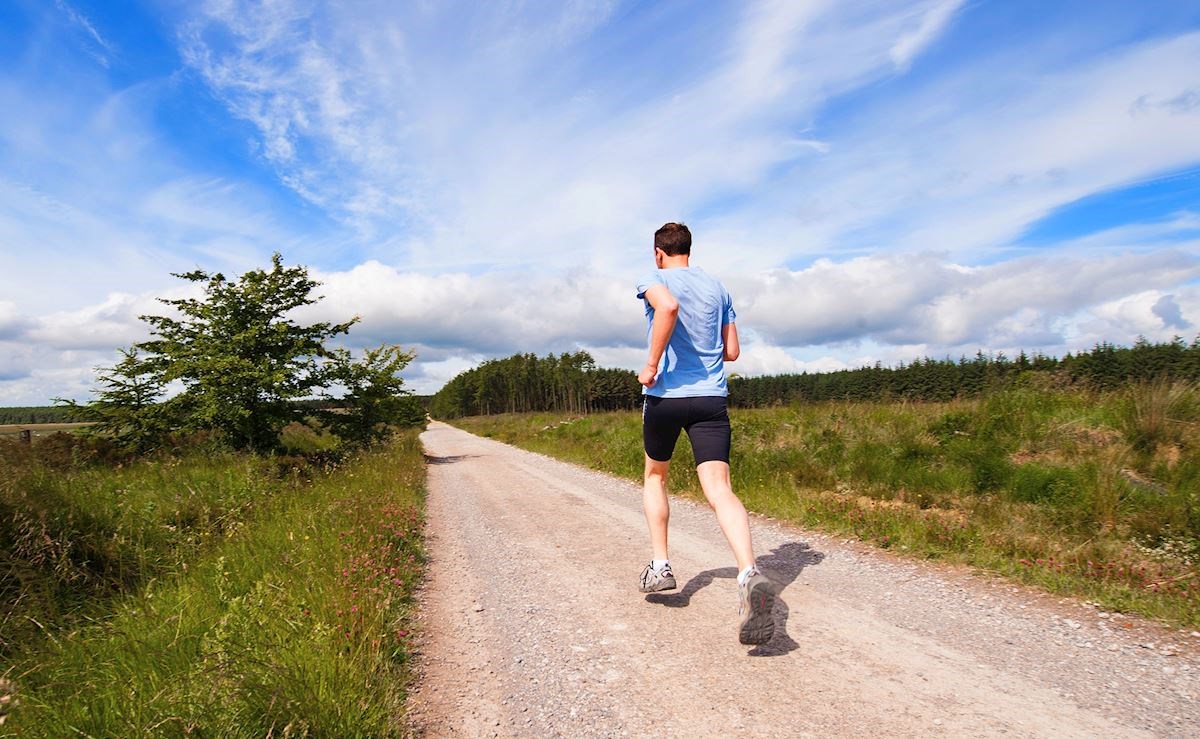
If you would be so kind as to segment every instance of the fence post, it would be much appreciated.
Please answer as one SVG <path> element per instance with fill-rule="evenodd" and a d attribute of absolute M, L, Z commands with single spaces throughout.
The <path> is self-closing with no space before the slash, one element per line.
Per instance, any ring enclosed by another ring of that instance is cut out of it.
<path fill-rule="evenodd" d="M 22 443 L 29 444 L 31 443 L 31 439 L 32 433 L 30 429 L 22 429 L 20 432 L 20 440 Z"/>

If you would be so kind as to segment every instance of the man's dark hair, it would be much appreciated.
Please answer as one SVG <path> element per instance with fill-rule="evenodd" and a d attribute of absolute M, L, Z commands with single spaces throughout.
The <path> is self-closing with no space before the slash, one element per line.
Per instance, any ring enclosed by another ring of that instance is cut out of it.
<path fill-rule="evenodd" d="M 669 256 L 690 255 L 691 239 L 691 234 L 687 226 L 681 223 L 669 222 L 660 227 L 654 234 L 654 247 L 660 249 Z"/>

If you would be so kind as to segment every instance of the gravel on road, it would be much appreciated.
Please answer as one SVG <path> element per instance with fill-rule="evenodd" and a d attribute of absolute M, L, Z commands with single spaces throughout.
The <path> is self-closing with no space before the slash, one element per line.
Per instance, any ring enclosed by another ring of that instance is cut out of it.
<path fill-rule="evenodd" d="M 435 423 L 422 436 L 428 459 L 427 577 L 420 591 L 418 666 L 407 718 L 413 734 L 433 736 L 1190 736 L 1200 736 L 1200 633 L 1174 630 L 964 570 L 908 560 L 846 539 L 821 535 L 752 514 L 752 526 L 760 567 L 784 587 L 776 605 L 777 632 L 770 644 L 750 648 L 738 643 L 735 565 L 710 509 L 690 500 L 672 498 L 671 559 L 680 590 L 647 595 L 637 592 L 638 575 L 650 554 L 638 485 Z"/>

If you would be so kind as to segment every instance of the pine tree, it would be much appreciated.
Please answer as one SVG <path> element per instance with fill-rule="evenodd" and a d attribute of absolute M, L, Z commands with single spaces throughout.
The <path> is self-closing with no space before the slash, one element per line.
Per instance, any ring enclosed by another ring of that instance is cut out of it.
<path fill-rule="evenodd" d="M 64 405 L 74 420 L 94 423 L 89 431 L 110 437 L 119 445 L 137 453 L 144 453 L 157 447 L 173 426 L 171 407 L 160 403 L 164 384 L 162 374 L 155 365 L 139 354 L 138 347 L 120 348 L 122 359 L 111 368 L 97 367 L 100 388 L 94 391 L 96 399 L 86 404 L 80 404 L 73 400 L 54 398 L 54 403 Z"/>

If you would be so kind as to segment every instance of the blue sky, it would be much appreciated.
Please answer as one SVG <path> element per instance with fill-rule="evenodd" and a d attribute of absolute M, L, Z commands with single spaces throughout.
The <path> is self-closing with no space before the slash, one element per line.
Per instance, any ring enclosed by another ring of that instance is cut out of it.
<path fill-rule="evenodd" d="M 587 348 L 605 365 L 640 366 L 645 329 L 631 286 L 650 263 L 651 233 L 666 220 L 685 220 L 695 232 L 695 263 L 723 277 L 734 295 L 746 346 L 737 370 L 747 374 L 825 369 L 986 351 L 1063 353 L 1095 344 L 1200 334 L 1200 7 L 1191 2 L 1023 2 L 975 0 L 868 2 L 339 2 L 109 2 L 12 0 L 0 6 L 0 404 L 40 404 L 55 396 L 86 398 L 95 366 L 113 361 L 116 348 L 147 336 L 136 315 L 160 309 L 154 299 L 188 289 L 169 274 L 197 267 L 235 272 L 266 264 L 273 249 L 314 270 L 326 297 L 306 317 L 364 316 L 349 340 L 353 348 L 388 340 L 418 349 L 409 381 L 424 392 L 488 356 Z"/>

